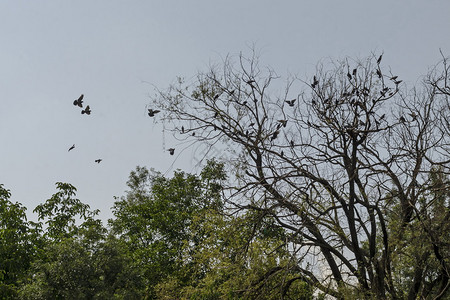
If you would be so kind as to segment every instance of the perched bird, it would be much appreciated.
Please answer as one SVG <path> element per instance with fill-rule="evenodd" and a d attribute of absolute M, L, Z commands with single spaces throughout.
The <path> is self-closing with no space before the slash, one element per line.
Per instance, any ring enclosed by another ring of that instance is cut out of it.
<path fill-rule="evenodd" d="M 398 85 L 403 81 L 401 80 L 397 80 L 399 81 L 394 81 L 395 84 Z"/>
<path fill-rule="evenodd" d="M 356 68 L 352 70 L 354 71 L 352 72 L 353 76 L 356 76 L 357 70 Z"/>
<path fill-rule="evenodd" d="M 278 130 L 274 132 L 271 138 L 271 141 L 275 140 L 278 136 L 279 132 Z"/>
<path fill-rule="evenodd" d="M 314 90 L 315 87 L 319 82 L 316 77 L 315 74 L 313 78 L 313 82 L 311 86 Z"/>
<path fill-rule="evenodd" d="M 81 107 L 83 107 L 83 100 L 84 96 L 82 93 L 81 95 L 78 99 L 73 102 L 73 105 Z"/>
<path fill-rule="evenodd" d="M 287 120 L 278 120 L 279 124 L 280 122 L 282 126 L 285 127 L 286 127 L 287 123 Z"/>
<path fill-rule="evenodd" d="M 285 100 L 286 103 L 291 107 L 293 107 L 296 100 L 297 99 L 293 99 L 291 100 Z"/>
<path fill-rule="evenodd" d="M 253 86 L 253 83 L 255 83 L 255 80 L 249 80 L 245 82 L 251 86 Z"/>
<path fill-rule="evenodd" d="M 75 148 L 75 144 L 73 144 L 68 150 L 68 152 L 74 149 Z"/>
<path fill-rule="evenodd" d="M 403 123 L 407 121 L 406 120 L 402 115 L 399 119 L 399 121 Z"/>
<path fill-rule="evenodd" d="M 216 100 L 219 98 L 219 94 L 216 94 L 213 99 Z"/>
<path fill-rule="evenodd" d="M 347 74 L 348 79 L 351 80 L 352 78 L 352 76 L 349 71 Z"/>
<path fill-rule="evenodd" d="M 181 133 L 184 134 L 185 130 L 183 125 L 181 128 Z"/>
<path fill-rule="evenodd" d="M 290 146 L 293 148 L 295 145 L 293 140 L 290 141 Z"/>
<path fill-rule="evenodd" d="M 175 148 L 171 148 L 167 149 L 167 152 L 168 150 L 170 155 L 174 155 Z"/>
<path fill-rule="evenodd" d="M 384 119 L 385 118 L 385 114 L 384 114 L 380 117 L 380 121 Z"/>
<path fill-rule="evenodd" d="M 399 77 L 397 76 L 392 76 L 394 77 L 389 78 L 394 81 L 395 80 Z"/>
<path fill-rule="evenodd" d="M 103 160 L 101 159 L 96 159 L 95 162 L 97 163 L 99 163 Z"/>
<path fill-rule="evenodd" d="M 382 74 L 380 70 L 377 69 L 376 71 L 376 75 L 377 74 L 379 78 L 382 78 Z"/>
<path fill-rule="evenodd" d="M 417 120 L 417 114 L 414 112 L 412 112 L 408 114 L 412 117 L 413 121 Z"/>
<path fill-rule="evenodd" d="M 154 117 L 156 114 L 160 112 L 160 110 L 158 110 L 148 109 L 148 114 L 150 117 Z"/>
<path fill-rule="evenodd" d="M 382 59 L 382 55 L 383 57 L 382 53 L 377 60 L 377 64 L 381 64 L 380 63 Z"/>
<path fill-rule="evenodd" d="M 85 114 L 90 115 L 91 113 L 91 111 L 89 105 L 87 105 L 85 109 L 81 111 L 81 114 Z"/>

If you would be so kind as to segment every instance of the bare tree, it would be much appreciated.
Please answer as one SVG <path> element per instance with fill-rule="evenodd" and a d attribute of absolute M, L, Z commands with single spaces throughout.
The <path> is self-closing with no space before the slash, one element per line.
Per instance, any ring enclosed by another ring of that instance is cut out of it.
<path fill-rule="evenodd" d="M 449 215 L 449 169 L 450 155 L 449 116 L 449 67 L 445 58 L 441 70 L 435 69 L 426 77 L 422 86 L 407 91 L 397 75 L 384 71 L 382 57 L 372 56 L 364 60 L 332 62 L 330 70 L 322 63 L 311 80 L 289 79 L 283 92 L 276 94 L 278 76 L 271 68 L 260 68 L 256 54 L 248 58 L 241 55 L 236 58 L 227 57 L 220 66 L 213 66 L 208 72 L 200 73 L 194 81 L 185 83 L 181 78 L 167 90 L 158 92 L 154 100 L 164 120 L 172 122 L 175 137 L 195 142 L 209 149 L 216 147 L 225 151 L 227 160 L 237 178 L 230 187 L 229 201 L 237 209 L 258 211 L 272 217 L 287 233 L 287 247 L 292 250 L 299 281 L 305 280 L 325 294 L 339 298 L 390 298 L 394 299 L 441 298 L 449 295 Z M 304 84 L 301 91 L 297 84 Z"/>

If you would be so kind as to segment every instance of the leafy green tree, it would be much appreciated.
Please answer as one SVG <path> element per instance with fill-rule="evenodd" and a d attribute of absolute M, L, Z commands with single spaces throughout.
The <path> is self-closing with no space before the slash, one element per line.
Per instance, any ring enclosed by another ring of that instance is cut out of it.
<path fill-rule="evenodd" d="M 91 211 L 88 205 L 75 198 L 76 194 L 76 187 L 66 183 L 57 183 L 58 191 L 44 203 L 37 206 L 35 210 L 38 214 L 40 220 L 45 220 L 46 227 L 43 233 L 43 238 L 46 242 L 38 251 L 29 271 L 29 278 L 20 286 L 19 295 L 21 299 L 141 299 L 143 289 L 140 278 L 140 272 L 133 265 L 124 245 L 117 239 L 107 234 L 107 230 L 102 225 L 101 221 L 94 218 L 98 211 Z"/>
<path fill-rule="evenodd" d="M 12 194 L 0 184 L 0 299 L 14 299 L 17 295 L 17 287 L 24 278 L 30 266 L 36 251 L 36 246 L 38 245 L 39 233 L 38 229 L 31 223 L 26 220 L 25 208 L 18 203 L 12 203 L 9 199 Z"/>
<path fill-rule="evenodd" d="M 126 242 L 136 262 L 144 271 L 151 297 L 155 297 L 153 287 L 170 275 L 186 280 L 183 273 L 185 265 L 183 249 L 186 245 L 193 247 L 202 236 L 194 232 L 192 227 L 194 219 L 203 213 L 208 207 L 220 205 L 220 194 L 216 184 L 225 176 L 218 170 L 214 176 L 210 176 L 209 181 L 204 181 L 196 176 L 177 171 L 172 179 L 168 179 L 156 172 L 151 173 L 146 168 L 138 167 L 131 174 L 128 183 L 130 190 L 125 197 L 115 202 L 113 209 L 115 217 L 110 223 L 114 233 Z"/>
<path fill-rule="evenodd" d="M 162 299 L 189 299 L 254 298 L 256 294 L 262 299 L 279 299 L 282 294 L 288 299 L 287 295 L 294 295 L 291 299 L 300 299 L 299 295 L 311 296 L 311 289 L 296 275 L 295 267 L 289 270 L 283 266 L 291 265 L 291 257 L 285 247 L 282 230 L 263 216 L 254 214 L 234 215 L 227 208 L 222 199 L 222 185 L 226 177 L 222 165 L 211 160 L 203 169 L 199 176 L 178 171 L 169 179 L 156 172 L 152 173 L 145 168 L 139 167 L 131 173 L 128 183 L 130 190 L 127 195 L 115 203 L 114 208 L 115 219 L 110 220 L 113 230 L 128 246 L 136 262 L 144 271 L 148 287 L 148 297 Z"/>

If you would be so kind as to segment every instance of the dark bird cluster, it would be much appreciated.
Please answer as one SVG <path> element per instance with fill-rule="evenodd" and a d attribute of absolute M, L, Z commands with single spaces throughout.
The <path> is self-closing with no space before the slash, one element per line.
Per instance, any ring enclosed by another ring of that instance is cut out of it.
<path fill-rule="evenodd" d="M 81 94 L 81 96 L 73 102 L 73 105 L 78 106 L 78 107 L 83 108 L 83 102 L 84 94 Z M 81 114 L 85 114 L 89 115 L 91 114 L 91 110 L 88 104 L 86 107 L 86 108 L 81 110 Z"/>

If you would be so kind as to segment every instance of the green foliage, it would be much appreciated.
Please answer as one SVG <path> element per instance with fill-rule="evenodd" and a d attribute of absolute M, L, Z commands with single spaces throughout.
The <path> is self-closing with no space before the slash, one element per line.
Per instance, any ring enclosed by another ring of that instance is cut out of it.
<path fill-rule="evenodd" d="M 0 184 L 0 299 L 11 299 L 15 297 L 18 283 L 23 279 L 27 269 L 28 269 L 36 251 L 35 246 L 37 244 L 38 232 L 26 219 L 25 208 L 18 203 L 13 203 L 9 201 L 11 193 Z"/>
<path fill-rule="evenodd" d="M 226 178 L 222 164 L 210 160 L 199 176 L 177 172 L 169 179 L 158 173 L 139 167 L 131 173 L 128 184 L 130 190 L 125 197 L 116 202 L 113 209 L 116 218 L 110 221 L 113 230 L 128 246 L 135 261 L 144 272 L 151 299 L 252 299 L 256 297 L 263 299 L 278 299 L 283 296 L 287 299 L 309 299 L 312 292 L 311 288 L 300 279 L 295 271 L 295 266 L 284 242 L 284 232 L 264 215 L 252 213 L 228 215 L 221 196 L 222 183 Z"/>
<path fill-rule="evenodd" d="M 58 240 L 64 238 L 68 238 L 78 233 L 79 229 L 76 225 L 77 218 L 87 221 L 93 218 L 99 211 L 89 211 L 89 205 L 83 203 L 78 199 L 74 198 L 76 195 L 76 188 L 72 185 L 68 183 L 57 182 L 56 185 L 59 191 L 44 203 L 37 206 L 33 211 L 38 214 L 38 220 L 46 220 L 45 223 L 47 225 L 46 234 L 47 238 Z"/>

